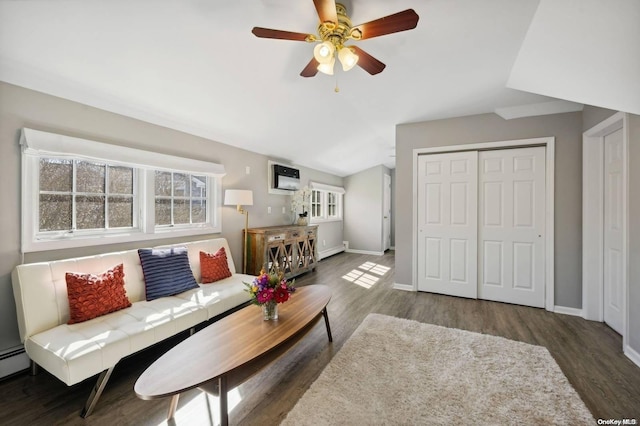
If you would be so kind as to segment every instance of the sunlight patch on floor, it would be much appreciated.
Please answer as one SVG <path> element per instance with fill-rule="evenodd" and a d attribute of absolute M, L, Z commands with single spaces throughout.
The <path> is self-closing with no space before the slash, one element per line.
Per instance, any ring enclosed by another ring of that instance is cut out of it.
<path fill-rule="evenodd" d="M 342 277 L 345 280 L 365 288 L 369 289 L 378 282 L 379 278 L 378 276 L 384 276 L 391 268 L 371 262 L 366 262 L 357 268 L 351 271 Z"/>
<path fill-rule="evenodd" d="M 371 262 L 366 262 L 358 267 L 361 269 L 363 269 L 375 274 L 381 276 L 385 275 L 390 269 L 390 267 L 389 267 Z"/>
<path fill-rule="evenodd" d="M 198 394 L 190 399 L 186 395 L 180 398 L 174 418 L 174 420 L 169 422 L 165 420 L 157 426 L 178 425 L 182 424 L 197 425 L 216 425 L 220 423 L 220 415 L 219 398 L 203 391 L 198 391 Z M 242 398 L 238 386 L 227 392 L 228 400 L 228 408 L 229 414 L 241 402 Z M 166 398 L 167 402 L 167 410 L 168 412 L 170 398 Z"/>

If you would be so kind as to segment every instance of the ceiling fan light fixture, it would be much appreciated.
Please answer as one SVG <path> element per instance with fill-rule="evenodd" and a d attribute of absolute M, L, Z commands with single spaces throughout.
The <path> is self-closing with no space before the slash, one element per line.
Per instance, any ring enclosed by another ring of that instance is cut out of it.
<path fill-rule="evenodd" d="M 343 71 L 348 71 L 354 67 L 357 63 L 359 58 L 350 48 L 345 46 L 339 50 L 338 54 L 338 58 L 342 65 Z"/>
<path fill-rule="evenodd" d="M 317 67 L 318 71 L 328 75 L 333 75 L 334 71 L 335 57 L 332 57 L 330 61 L 326 63 L 322 63 Z"/>
<path fill-rule="evenodd" d="M 325 41 L 316 45 L 314 49 L 314 56 L 317 61 L 321 64 L 326 64 L 330 62 L 335 59 L 334 55 L 335 51 L 335 46 L 329 41 Z"/>

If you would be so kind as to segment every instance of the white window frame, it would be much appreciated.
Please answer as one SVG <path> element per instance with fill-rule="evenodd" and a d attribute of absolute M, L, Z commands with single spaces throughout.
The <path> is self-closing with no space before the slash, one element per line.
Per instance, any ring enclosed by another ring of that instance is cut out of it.
<path fill-rule="evenodd" d="M 321 215 L 316 217 L 312 216 L 310 219 L 310 223 L 319 223 L 341 221 L 343 220 L 343 196 L 345 192 L 344 188 L 315 182 L 310 182 L 310 187 L 312 191 L 316 191 L 320 193 L 320 205 Z M 328 194 L 330 193 L 334 194 L 336 198 L 336 215 L 332 216 L 329 216 L 328 211 Z"/>
<path fill-rule="evenodd" d="M 34 216 L 34 233 L 36 240 L 55 240 L 68 239 L 69 237 L 82 238 L 100 235 L 108 236 L 126 232 L 127 233 L 139 230 L 139 221 L 137 213 L 140 208 L 140 196 L 142 188 L 140 184 L 139 174 L 140 170 L 134 167 L 126 166 L 133 170 L 133 223 L 132 227 L 90 229 L 86 230 L 82 229 L 63 230 L 39 231 L 39 224 L 40 220 L 39 213 L 39 197 L 41 194 L 39 183 L 39 167 L 41 159 L 55 159 L 68 160 L 74 163 L 77 161 L 85 161 L 84 159 L 74 158 L 67 156 L 42 155 L 37 157 L 30 158 L 27 167 L 33 168 L 35 176 L 34 177 L 37 183 L 33 192 L 33 199 L 36 203 L 32 210 L 24 210 L 31 211 Z M 106 187 L 108 183 L 105 180 L 105 226 L 108 221 L 108 214 L 107 209 L 109 194 Z M 72 188 L 68 195 L 73 196 L 83 195 L 76 191 L 75 171 L 74 173 Z M 102 161 L 92 160 L 89 162 L 105 165 L 105 172 L 108 173 L 107 169 L 114 165 Z M 71 165 L 74 169 L 77 165 Z M 55 193 L 59 191 L 52 191 Z"/>
<path fill-rule="evenodd" d="M 205 222 L 201 223 L 177 224 L 168 224 L 160 225 L 155 223 L 155 210 L 154 213 L 154 224 L 156 232 L 162 232 L 167 230 L 174 231 L 180 228 L 207 228 L 212 214 L 214 214 L 209 203 L 211 199 L 211 189 L 213 180 L 209 177 L 205 175 L 201 175 L 193 173 L 179 172 L 172 172 L 166 171 L 173 174 L 178 173 L 185 174 L 189 176 L 204 176 L 206 180 L 207 194 L 204 198 L 207 206 L 206 209 L 206 217 Z M 177 196 L 173 193 L 174 189 L 172 184 L 172 196 L 160 196 L 160 198 L 167 199 L 174 201 L 177 199 L 183 199 L 191 201 L 195 198 L 202 198 L 200 197 L 194 197 L 191 195 L 188 197 Z M 156 200 L 159 196 L 155 194 L 155 177 L 156 171 L 153 171 L 153 175 L 152 177 L 154 184 L 154 209 Z"/>
<path fill-rule="evenodd" d="M 22 252 L 30 252 L 165 238 L 220 233 L 222 229 L 222 178 L 225 174 L 224 165 L 119 146 L 24 128 L 22 132 L 20 143 L 22 147 L 22 201 L 21 248 Z M 65 232 L 39 232 L 39 164 L 40 158 L 58 158 L 93 161 L 110 165 L 132 167 L 137 178 L 134 182 L 134 193 L 137 193 L 138 208 L 134 210 L 134 228 Z M 154 178 L 156 170 L 184 173 L 207 176 L 208 184 L 207 209 L 207 222 L 202 224 L 155 227 L 155 191 Z"/>

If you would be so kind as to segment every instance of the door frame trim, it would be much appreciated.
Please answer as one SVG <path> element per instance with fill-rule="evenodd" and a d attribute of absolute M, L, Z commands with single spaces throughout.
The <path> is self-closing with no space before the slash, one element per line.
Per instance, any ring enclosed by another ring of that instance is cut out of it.
<path fill-rule="evenodd" d="M 391 223 L 392 219 L 391 214 L 392 184 L 391 173 L 383 173 L 383 198 L 382 215 L 383 219 L 382 234 L 382 253 L 391 248 Z M 386 220 L 388 224 L 388 247 L 385 243 L 385 229 L 384 220 L 385 216 L 388 216 Z M 389 211 L 387 212 L 384 211 L 386 199 L 387 195 L 389 198 Z M 387 188 L 386 184 L 387 176 L 389 184 Z"/>
<path fill-rule="evenodd" d="M 582 246 L 582 310 L 584 319 L 604 322 L 604 266 L 603 262 L 604 256 L 604 136 L 609 134 L 619 129 L 623 129 L 623 198 L 622 202 L 623 250 L 622 260 L 623 282 L 622 306 L 623 312 L 623 348 L 627 348 L 628 324 L 628 315 L 629 311 L 628 300 L 629 283 L 628 278 L 628 194 L 629 187 L 628 174 L 629 164 L 628 147 L 629 143 L 628 124 L 628 114 L 619 112 L 589 129 L 583 133 L 583 165 Z"/>
<path fill-rule="evenodd" d="M 465 151 L 477 151 L 497 149 L 538 146 L 545 146 L 546 173 L 545 226 L 546 239 L 545 254 L 545 310 L 554 312 L 554 228 L 554 203 L 555 151 L 555 137 L 534 138 L 477 143 L 414 149 L 412 154 L 413 160 L 412 201 L 412 285 L 413 291 L 417 291 L 418 265 L 417 251 L 418 243 L 417 235 L 418 227 L 418 206 L 417 202 L 418 188 L 418 159 L 419 155 Z"/>

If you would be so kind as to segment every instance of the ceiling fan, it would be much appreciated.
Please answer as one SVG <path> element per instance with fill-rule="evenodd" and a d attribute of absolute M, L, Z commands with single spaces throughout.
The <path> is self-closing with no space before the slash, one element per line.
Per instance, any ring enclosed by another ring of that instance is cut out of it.
<path fill-rule="evenodd" d="M 358 41 L 412 29 L 416 28 L 419 17 L 413 9 L 409 9 L 353 27 L 344 5 L 331 0 L 313 0 L 320 20 L 316 35 L 257 27 L 253 28 L 252 32 L 256 37 L 317 43 L 314 49 L 314 56 L 300 74 L 304 77 L 313 77 L 319 71 L 332 76 L 336 55 L 345 72 L 357 65 L 372 75 L 382 72 L 386 65 L 357 46 L 344 44 L 351 40 Z"/>

